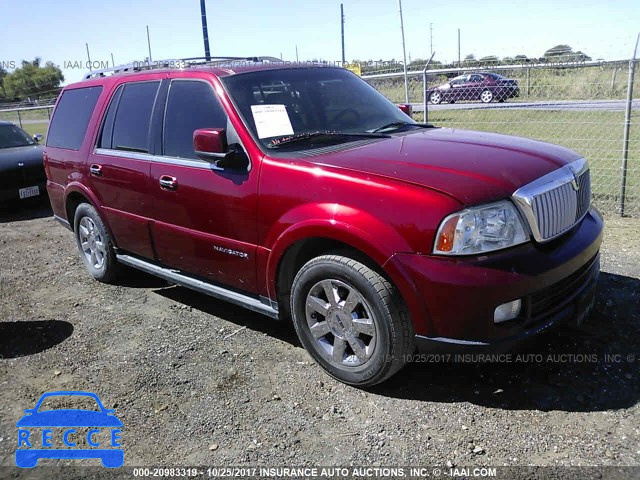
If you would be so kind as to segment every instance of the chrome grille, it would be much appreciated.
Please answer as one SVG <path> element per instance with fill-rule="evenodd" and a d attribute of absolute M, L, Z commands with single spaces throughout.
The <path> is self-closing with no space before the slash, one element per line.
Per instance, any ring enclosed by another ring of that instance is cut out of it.
<path fill-rule="evenodd" d="M 589 209 L 591 196 L 590 185 L 590 174 L 586 160 L 581 159 L 557 170 L 523 187 L 514 193 L 513 198 L 528 222 L 535 239 L 540 242 L 548 241 L 562 234 L 571 228 L 582 219 Z"/>

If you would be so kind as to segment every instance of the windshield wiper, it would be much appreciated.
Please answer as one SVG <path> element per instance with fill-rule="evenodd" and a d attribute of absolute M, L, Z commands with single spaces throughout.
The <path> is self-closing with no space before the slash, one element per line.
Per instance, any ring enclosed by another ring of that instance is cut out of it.
<path fill-rule="evenodd" d="M 403 121 L 396 121 L 398 122 L 393 122 L 382 126 L 371 131 L 373 133 L 381 132 L 385 130 L 396 129 L 396 130 L 405 127 L 410 126 L 420 128 L 433 128 L 433 125 L 427 124 L 415 123 Z"/>
<path fill-rule="evenodd" d="M 353 133 L 333 131 L 318 131 L 314 132 L 306 133 L 274 140 L 268 146 L 268 148 L 279 148 L 282 146 L 303 142 L 308 140 L 320 137 L 344 137 L 348 141 L 354 141 L 351 139 L 366 138 L 389 138 L 389 135 L 375 132 L 359 132 Z"/>

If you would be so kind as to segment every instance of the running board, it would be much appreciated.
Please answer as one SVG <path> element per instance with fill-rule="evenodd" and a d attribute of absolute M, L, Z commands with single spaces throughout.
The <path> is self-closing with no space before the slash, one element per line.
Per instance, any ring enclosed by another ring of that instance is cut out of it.
<path fill-rule="evenodd" d="M 271 305 L 263 303 L 260 299 L 239 293 L 186 275 L 177 270 L 169 269 L 129 255 L 117 254 L 116 257 L 119 262 L 126 265 L 164 279 L 168 281 L 197 291 L 219 299 L 227 301 L 264 315 L 277 319 L 278 317 L 278 310 Z M 267 298 L 265 302 L 272 303 Z"/>

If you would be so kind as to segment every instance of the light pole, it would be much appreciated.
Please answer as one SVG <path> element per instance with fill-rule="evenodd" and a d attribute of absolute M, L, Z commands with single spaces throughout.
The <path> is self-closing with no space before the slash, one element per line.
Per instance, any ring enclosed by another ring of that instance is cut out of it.
<path fill-rule="evenodd" d="M 399 8 L 401 25 L 402 40 L 403 52 L 404 72 L 405 94 L 405 102 L 409 104 L 409 99 L 408 76 L 407 70 L 406 51 L 405 39 L 404 30 L 403 17 L 402 6 L 402 1 L 398 0 L 399 4 Z"/>
<path fill-rule="evenodd" d="M 208 33 L 207 25 L 206 12 L 205 0 L 200 0 L 201 12 L 201 16 L 203 36 L 204 43 L 205 57 L 208 62 L 211 58 Z"/>

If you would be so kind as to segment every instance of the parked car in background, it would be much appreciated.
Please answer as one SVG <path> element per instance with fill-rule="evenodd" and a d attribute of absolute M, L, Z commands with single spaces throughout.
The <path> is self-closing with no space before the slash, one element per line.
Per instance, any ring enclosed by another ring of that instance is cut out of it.
<path fill-rule="evenodd" d="M 274 318 L 292 319 L 302 345 L 330 375 L 350 385 L 370 386 L 384 381 L 410 361 L 415 349 L 504 348 L 562 322 L 583 320 L 593 305 L 603 224 L 600 214 L 591 206 L 589 162 L 567 148 L 512 136 L 447 129 L 417 123 L 360 78 L 343 68 L 254 63 L 218 64 L 121 73 L 92 72 L 85 81 L 66 86 L 56 104 L 48 135 L 45 153 L 50 201 L 57 220 L 74 232 L 80 256 L 92 278 L 106 283 L 115 280 L 121 263 Z"/>
<path fill-rule="evenodd" d="M 519 88 L 516 80 L 506 78 L 498 74 L 492 73 L 476 73 L 461 75 L 456 77 L 444 84 L 427 90 L 427 97 L 432 104 L 438 104 L 442 102 L 448 102 L 452 103 L 463 100 L 478 100 L 484 103 L 490 103 L 494 101 L 503 102 L 508 99 L 519 96 Z"/>
<path fill-rule="evenodd" d="M 46 192 L 46 177 L 43 162 L 43 147 L 37 143 L 42 139 L 42 135 L 31 136 L 26 132 L 11 122 L 0 122 L 0 204 L 8 201 L 36 197 Z"/>

